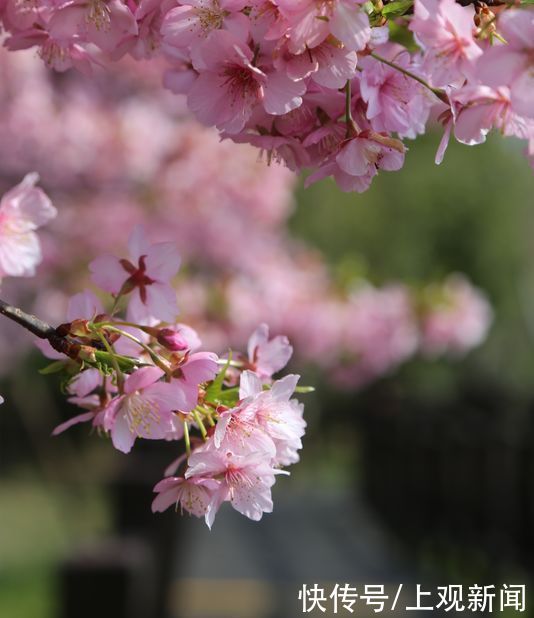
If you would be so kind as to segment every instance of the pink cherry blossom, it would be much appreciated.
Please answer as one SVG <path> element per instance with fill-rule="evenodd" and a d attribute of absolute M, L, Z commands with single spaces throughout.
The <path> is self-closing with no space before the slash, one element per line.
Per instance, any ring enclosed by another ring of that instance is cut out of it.
<path fill-rule="evenodd" d="M 164 18 L 161 29 L 164 45 L 184 49 L 191 48 L 192 52 L 204 41 L 211 32 L 223 28 L 230 31 L 240 40 L 246 43 L 249 29 L 249 20 L 241 11 L 247 4 L 247 0 L 190 0 L 170 10 Z"/>
<path fill-rule="evenodd" d="M 456 90 L 451 90 L 450 96 L 451 108 L 441 115 L 445 121 L 445 130 L 436 157 L 436 162 L 440 163 L 444 156 L 452 130 L 456 139 L 462 143 L 472 145 L 483 143 L 486 139 L 487 134 L 493 129 L 498 129 L 502 135 L 511 135 L 528 140 L 534 128 L 534 119 L 519 116 L 513 109 L 509 87 L 501 86 L 495 89 L 484 85 L 468 85 Z"/>
<path fill-rule="evenodd" d="M 148 439 L 165 439 L 168 433 L 174 431 L 172 411 L 186 408 L 186 401 L 183 390 L 176 381 L 169 382 L 160 382 L 164 371 L 155 367 L 145 367 L 136 371 L 127 378 L 124 384 L 124 395 L 120 395 L 111 400 L 104 410 L 104 429 L 110 432 L 113 445 L 119 450 L 126 453 L 130 451 L 137 437 Z"/>
<path fill-rule="evenodd" d="M 198 399 L 198 387 L 201 383 L 213 380 L 219 369 L 217 355 L 209 352 L 197 352 L 192 354 L 188 354 L 173 367 L 173 374 L 174 378 L 173 383 L 178 383 L 184 395 L 184 400 L 182 404 L 178 409 L 183 412 L 189 412 L 197 405 Z"/>
<path fill-rule="evenodd" d="M 150 245 L 146 239 L 142 228 L 138 226 L 131 234 L 129 241 L 130 260 L 120 259 L 110 255 L 102 255 L 91 262 L 90 266 L 93 281 L 101 288 L 117 296 L 120 293 L 131 294 L 128 307 L 128 318 L 133 321 L 142 322 L 154 318 L 165 321 L 173 321 L 178 311 L 175 292 L 169 283 L 177 272 L 180 264 L 180 259 L 174 243 L 167 242 Z"/>
<path fill-rule="evenodd" d="M 364 57 L 360 64 L 363 69 L 360 81 L 360 90 L 362 98 L 367 104 L 366 115 L 375 131 L 396 132 L 401 137 L 415 138 L 417 134 L 424 133 L 426 124 L 431 108 L 436 102 L 435 98 L 418 82 L 397 70 L 371 57 Z M 418 70 L 408 52 L 399 45 L 388 44 L 377 48 L 377 53 L 401 67 L 416 72 Z"/>
<path fill-rule="evenodd" d="M 276 373 L 285 367 L 289 361 L 293 353 L 293 349 L 287 337 L 280 335 L 269 340 L 269 328 L 267 324 L 262 323 L 251 336 L 248 342 L 248 359 L 251 369 L 263 380 L 268 380 Z"/>
<path fill-rule="evenodd" d="M 338 147 L 306 181 L 307 185 L 329 176 L 333 176 L 341 191 L 353 191 L 362 192 L 366 190 L 379 169 L 394 171 L 400 169 L 404 162 L 404 148 L 399 141 L 374 132 L 364 131 L 354 137 L 342 140 Z"/>
<path fill-rule="evenodd" d="M 40 263 L 42 258 L 41 247 L 36 230 L 47 223 L 57 215 L 57 211 L 43 191 L 35 186 L 38 180 L 37 174 L 28 174 L 21 183 L 6 193 L 0 201 L 0 280 L 7 276 L 27 277 L 35 275 L 36 266 Z"/>
<path fill-rule="evenodd" d="M 230 134 L 239 133 L 250 118 L 256 105 L 262 105 L 268 114 L 282 114 L 290 111 L 302 103 L 300 95 L 304 93 L 305 86 L 299 82 L 294 82 L 282 74 L 275 72 L 268 74 L 252 64 L 253 56 L 252 50 L 231 33 L 219 29 L 210 35 L 199 52 L 199 57 L 194 63 L 199 75 L 188 94 L 188 105 L 201 122 L 214 125 Z"/>
<path fill-rule="evenodd" d="M 415 311 L 407 289 L 399 284 L 391 284 L 380 289 L 365 285 L 354 291 L 338 319 L 342 325 L 339 343 L 339 353 L 343 360 L 332 371 L 332 378 L 335 383 L 346 388 L 357 388 L 384 374 L 390 372 L 402 362 L 412 357 L 418 348 L 419 336 Z"/>
<path fill-rule="evenodd" d="M 483 51 L 474 38 L 473 8 L 461 6 L 453 0 L 415 0 L 414 9 L 414 17 L 410 24 L 410 29 L 414 32 L 417 42 L 422 46 L 426 53 L 426 68 L 434 86 L 442 86 L 464 81 L 465 77 L 470 77 L 474 74 L 476 60 L 482 55 Z"/>
<path fill-rule="evenodd" d="M 427 292 L 433 301 L 423 316 L 422 325 L 422 337 L 421 346 L 424 354 L 432 357 L 445 354 L 456 356 L 462 355 L 485 339 L 492 321 L 493 313 L 487 298 L 478 289 L 474 287 L 462 276 L 456 275 L 448 278 L 441 289 L 431 288 Z"/>
<path fill-rule="evenodd" d="M 96 369 L 89 368 L 76 375 L 70 382 L 67 388 L 69 396 L 67 400 L 70 403 L 88 411 L 77 415 L 71 418 L 54 428 L 52 435 L 55 436 L 59 435 L 71 427 L 78 424 L 91 421 L 93 427 L 103 427 L 105 403 L 109 401 L 112 397 L 116 395 L 117 390 L 110 380 L 106 380 L 102 374 Z"/>
<path fill-rule="evenodd" d="M 220 486 L 213 496 L 205 516 L 207 525 L 211 528 L 216 514 L 221 504 L 228 500 L 238 512 L 255 521 L 259 521 L 264 513 L 272 513 L 273 505 L 271 494 L 271 488 L 275 482 L 275 475 L 283 472 L 273 467 L 263 453 L 256 453 L 245 450 L 214 449 L 211 443 L 204 447 L 195 451 L 189 458 L 189 467 L 185 475 L 186 479 L 214 479 L 219 480 Z"/>
<path fill-rule="evenodd" d="M 197 517 L 205 517 L 213 497 L 214 492 L 218 489 L 219 485 L 217 481 L 210 479 L 196 478 L 186 479 L 182 477 L 168 477 L 159 482 L 153 489 L 159 495 L 152 501 L 152 512 L 162 512 L 173 505 L 180 508 Z"/>
<path fill-rule="evenodd" d="M 335 0 L 331 2 L 312 0 L 277 0 L 276 4 L 286 20 L 288 27 L 287 35 L 290 41 L 291 51 L 296 54 L 304 52 L 306 48 L 312 49 L 320 44 L 330 35 L 336 37 L 349 51 L 358 51 L 364 48 L 370 38 L 371 30 L 367 16 L 363 10 L 359 10 L 358 3 L 348 0 Z"/>
<path fill-rule="evenodd" d="M 240 391 L 241 403 L 237 408 L 220 413 L 214 436 L 215 445 L 222 448 L 226 445 L 244 444 L 253 445 L 256 452 L 264 452 L 266 457 L 270 455 L 275 465 L 287 465 L 298 461 L 297 451 L 302 448 L 301 438 L 304 434 L 306 425 L 302 418 L 302 410 L 290 400 L 300 376 L 289 375 L 273 383 L 271 390 L 263 391 L 262 382 L 256 374 L 250 371 L 244 371 L 241 376 Z M 271 453 L 271 441 L 276 451 Z M 271 439 L 266 441 L 265 436 Z M 246 435 L 246 441 L 242 438 Z"/>
<path fill-rule="evenodd" d="M 507 85 L 510 89 L 510 98 L 512 107 L 515 113 L 534 119 L 534 9 L 509 9 L 499 14 L 498 21 L 498 31 L 505 38 L 506 44 L 495 44 L 480 57 L 477 64 L 477 76 L 482 83 L 495 88 Z"/>

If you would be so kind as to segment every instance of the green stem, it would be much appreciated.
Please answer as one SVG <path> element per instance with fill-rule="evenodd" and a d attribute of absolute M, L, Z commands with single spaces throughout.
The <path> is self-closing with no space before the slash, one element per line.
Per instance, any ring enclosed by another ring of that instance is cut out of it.
<path fill-rule="evenodd" d="M 114 301 L 114 303 L 111 310 L 111 316 L 113 317 L 116 312 L 117 311 L 119 302 L 122 297 L 122 293 L 120 291 L 115 298 Z"/>
<path fill-rule="evenodd" d="M 447 96 L 446 92 L 442 89 L 432 87 L 430 84 L 420 77 L 408 70 L 400 66 L 393 62 L 386 59 L 379 55 L 374 52 L 371 52 L 370 55 L 377 60 L 385 64 L 407 76 L 413 79 L 422 85 L 429 90 L 434 94 L 442 101 L 447 104 L 449 104 L 448 96 Z"/>
<path fill-rule="evenodd" d="M 359 129 L 352 116 L 352 94 L 351 81 L 347 80 L 344 88 L 345 92 L 345 121 L 347 129 L 346 130 L 346 138 L 352 137 L 356 134 L 359 133 Z"/>
<path fill-rule="evenodd" d="M 186 447 L 186 452 L 188 457 L 190 456 L 191 452 L 191 446 L 189 433 L 189 429 L 187 421 L 183 420 L 184 432 L 184 439 Z"/>
<path fill-rule="evenodd" d="M 220 365 L 224 366 L 228 365 L 237 368 L 242 368 L 246 365 L 242 362 L 238 361 L 234 361 L 230 359 L 224 359 L 219 358 L 217 361 L 217 364 Z"/>
<path fill-rule="evenodd" d="M 117 382 L 117 386 L 121 395 L 124 393 L 124 377 L 122 373 L 115 357 L 115 353 L 112 347 L 106 339 L 102 332 L 97 331 L 97 336 L 99 337 L 107 351 L 110 355 L 110 359 L 116 374 Z"/>
<path fill-rule="evenodd" d="M 154 363 L 168 375 L 170 375 L 170 369 L 166 362 L 148 346 L 132 334 L 110 325 L 106 325 L 105 328 L 109 330 L 117 333 L 131 340 L 140 346 L 144 350 L 149 354 Z"/>
<path fill-rule="evenodd" d="M 193 409 L 193 415 L 198 425 L 202 435 L 203 439 L 206 440 L 207 434 L 207 432 L 202 420 L 196 408 L 194 411 Z"/>

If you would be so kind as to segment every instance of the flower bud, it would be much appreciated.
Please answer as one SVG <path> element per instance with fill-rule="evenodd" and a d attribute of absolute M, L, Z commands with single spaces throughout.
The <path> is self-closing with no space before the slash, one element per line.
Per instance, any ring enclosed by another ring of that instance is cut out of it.
<path fill-rule="evenodd" d="M 182 334 L 174 329 L 170 328 L 163 328 L 158 331 L 157 338 L 158 343 L 173 352 L 179 352 L 187 350 L 189 348 L 189 344 Z"/>

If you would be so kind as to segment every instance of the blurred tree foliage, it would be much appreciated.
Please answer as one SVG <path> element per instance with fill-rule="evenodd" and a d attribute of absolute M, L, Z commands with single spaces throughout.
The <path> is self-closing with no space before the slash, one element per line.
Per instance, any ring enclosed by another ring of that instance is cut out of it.
<path fill-rule="evenodd" d="M 484 145 L 473 148 L 452 141 L 442 166 L 434 165 L 434 156 L 440 137 L 438 132 L 412 142 L 404 169 L 398 173 L 384 173 L 375 179 L 370 190 L 363 194 L 343 194 L 328 180 L 305 190 L 300 186 L 297 195 L 298 206 L 291 222 L 292 232 L 324 251 L 335 275 L 344 284 L 363 276 L 378 284 L 399 279 L 408 284 L 421 285 L 455 271 L 464 272 L 478 286 L 486 291 L 495 309 L 495 322 L 488 342 L 461 366 L 467 371 L 474 367 L 502 385 L 527 394 L 534 392 L 534 186 L 531 169 L 522 154 L 522 144 L 492 136 Z M 421 378 L 442 370 L 443 363 L 426 363 Z"/>

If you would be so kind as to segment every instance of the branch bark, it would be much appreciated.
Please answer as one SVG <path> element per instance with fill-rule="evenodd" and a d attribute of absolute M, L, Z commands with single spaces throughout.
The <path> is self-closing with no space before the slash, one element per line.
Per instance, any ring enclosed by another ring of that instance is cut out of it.
<path fill-rule="evenodd" d="M 80 344 L 70 341 L 68 337 L 60 335 L 55 328 L 37 317 L 22 310 L 0 299 L 0 314 L 15 322 L 39 338 L 48 341 L 55 350 L 66 355 L 71 358 L 77 359 L 80 351 Z"/>

